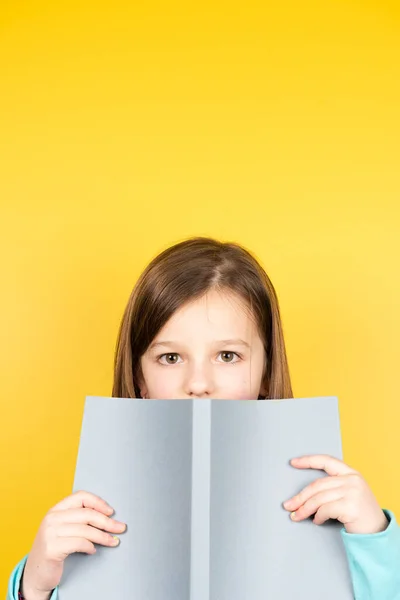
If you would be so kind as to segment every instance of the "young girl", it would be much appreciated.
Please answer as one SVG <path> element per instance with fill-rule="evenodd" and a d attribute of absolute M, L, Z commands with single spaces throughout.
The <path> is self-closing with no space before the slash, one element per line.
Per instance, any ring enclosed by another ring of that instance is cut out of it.
<path fill-rule="evenodd" d="M 122 320 L 115 356 L 114 397 L 164 399 L 214 398 L 219 399 L 273 399 L 293 397 L 278 302 L 274 287 L 263 269 L 249 252 L 237 244 L 220 242 L 209 238 L 194 238 L 180 243 L 164 251 L 149 264 L 134 287 Z M 288 517 L 297 522 L 314 515 L 314 524 L 319 525 L 332 518 L 343 522 L 342 535 L 357 600 L 400 600 L 400 530 L 392 512 L 380 508 L 372 492 L 361 475 L 338 459 L 328 456 L 306 456 L 292 460 L 293 468 L 324 469 L 329 476 L 317 480 L 290 499 L 282 498 L 283 505 L 288 511 Z M 125 524 L 112 519 L 113 510 L 104 500 L 86 491 L 80 491 L 67 497 L 49 511 L 42 522 L 30 552 L 13 571 L 9 584 L 7 600 L 55 600 L 65 558 L 74 552 L 95 553 L 95 545 L 116 546 L 120 542 L 116 535 L 125 531 Z"/>

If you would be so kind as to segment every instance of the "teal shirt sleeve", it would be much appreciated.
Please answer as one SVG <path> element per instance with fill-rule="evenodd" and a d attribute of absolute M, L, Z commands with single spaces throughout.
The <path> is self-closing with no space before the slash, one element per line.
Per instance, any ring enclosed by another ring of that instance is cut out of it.
<path fill-rule="evenodd" d="M 347 533 L 343 527 L 341 531 L 349 565 L 356 600 L 400 600 L 400 529 L 393 512 L 383 509 L 389 521 L 387 529 L 381 532 L 373 534 L 355 534 Z"/>
<path fill-rule="evenodd" d="M 11 575 L 9 582 L 7 595 L 6 600 L 18 600 L 18 593 L 20 588 L 20 584 L 25 566 L 28 556 L 27 554 L 21 561 L 14 569 Z M 57 600 L 58 594 L 58 589 L 56 588 L 51 596 L 50 600 Z"/>

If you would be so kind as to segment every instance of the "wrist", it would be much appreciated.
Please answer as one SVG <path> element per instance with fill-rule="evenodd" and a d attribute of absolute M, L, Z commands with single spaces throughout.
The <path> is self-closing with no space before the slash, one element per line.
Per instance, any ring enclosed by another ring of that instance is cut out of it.
<path fill-rule="evenodd" d="M 381 513 L 377 515 L 376 519 L 367 521 L 356 522 L 347 524 L 345 526 L 347 533 L 367 535 L 376 534 L 380 533 L 386 530 L 389 525 L 389 521 L 385 513 L 382 510 Z"/>
<path fill-rule="evenodd" d="M 388 528 L 389 524 L 389 521 L 386 515 L 382 510 L 380 516 L 375 525 L 373 533 L 379 533 L 384 531 Z"/>
<path fill-rule="evenodd" d="M 37 590 L 33 590 L 33 591 L 28 589 L 23 586 L 21 589 L 18 594 L 18 600 L 50 600 L 51 594 L 51 593 L 41 591 Z"/>

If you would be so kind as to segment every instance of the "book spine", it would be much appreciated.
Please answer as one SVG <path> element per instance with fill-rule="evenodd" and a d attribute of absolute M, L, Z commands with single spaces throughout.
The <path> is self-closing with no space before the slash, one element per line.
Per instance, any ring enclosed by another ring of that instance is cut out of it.
<path fill-rule="evenodd" d="M 190 600 L 209 600 L 210 594 L 210 489 L 211 467 L 211 400 L 195 399 L 193 403 L 192 436 L 192 488 L 191 511 L 191 557 L 190 588 Z"/>

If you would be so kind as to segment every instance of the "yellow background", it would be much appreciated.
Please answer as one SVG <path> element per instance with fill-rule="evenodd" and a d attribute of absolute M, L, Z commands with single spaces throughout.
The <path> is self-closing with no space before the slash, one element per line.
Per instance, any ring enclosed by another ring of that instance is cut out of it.
<path fill-rule="evenodd" d="M 400 289 L 399 278 L 400 10 L 397 3 L 381 0 L 360 1 L 210 2 L 2 1 L 0 5 L 0 248 L 2 281 L 0 298 L 1 422 L 1 497 L 2 532 L 0 574 L 3 590 L 13 566 L 29 549 L 41 520 L 51 506 L 71 492 L 84 397 L 111 394 L 113 350 L 121 315 L 135 280 L 148 261 L 165 246 L 192 235 L 202 234 L 240 241 L 256 253 L 272 279 L 280 299 L 295 396 L 338 394 L 340 400 L 345 460 L 367 477 L 381 504 L 400 513 L 398 357 Z"/>

